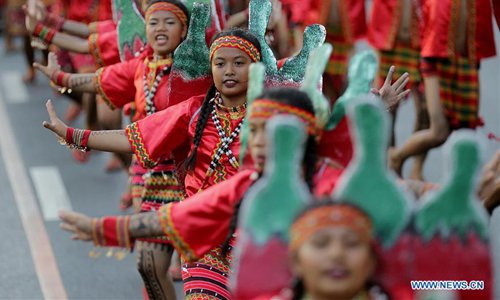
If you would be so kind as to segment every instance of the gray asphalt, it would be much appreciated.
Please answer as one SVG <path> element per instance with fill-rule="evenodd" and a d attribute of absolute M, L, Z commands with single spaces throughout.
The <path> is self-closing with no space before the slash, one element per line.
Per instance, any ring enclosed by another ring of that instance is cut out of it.
<path fill-rule="evenodd" d="M 39 166 L 56 166 L 60 172 L 74 210 L 93 216 L 119 214 L 118 202 L 125 185 L 126 176 L 123 172 L 108 174 L 103 171 L 110 154 L 94 152 L 87 164 L 77 164 L 68 150 L 58 144 L 51 133 L 41 127 L 41 122 L 47 119 L 44 103 L 47 98 L 55 98 L 44 78 L 38 73 L 36 84 L 27 86 L 30 100 L 26 103 L 14 104 L 10 102 L 4 87 L 0 84 L 0 92 L 3 96 L 5 106 L 24 162 L 26 174 L 29 174 L 29 168 Z M 135 268 L 134 253 L 130 254 L 122 261 L 104 257 L 93 259 L 89 258 L 88 253 L 92 248 L 91 244 L 71 241 L 68 234 L 61 230 L 57 221 L 44 221 L 68 298 L 73 299 L 141 299 L 141 279 Z M 13 190 L 8 180 L 4 161 L 0 159 L 0 253 L 0 299 L 42 299 L 43 295 L 35 270 L 27 240 L 13 194 Z M 500 134 L 500 58 L 483 60 L 481 71 L 481 113 L 487 125 L 476 132 L 482 143 L 483 156 L 487 159 L 498 149 L 500 144 L 487 139 L 486 134 L 490 131 Z M 397 144 L 403 143 L 411 133 L 413 121 L 413 107 L 410 100 L 401 106 L 397 125 Z M 441 148 L 430 152 L 425 168 L 424 174 L 427 180 L 437 182 L 446 173 L 443 169 L 443 154 Z M 12 71 L 24 73 L 25 63 L 20 53 L 4 55 L 2 51 L 0 55 L 0 75 Z M 68 102 L 57 96 L 54 102 L 57 111 L 62 114 L 65 110 Z M 500 49 L 500 34 L 496 29 L 497 48 Z M 77 120 L 74 127 L 82 127 L 82 120 Z M 177 289 L 181 291 L 181 285 L 177 283 Z M 367 46 L 362 44 L 359 48 L 363 49 Z M 0 52 L 4 46 L 0 44 Z M 409 165 L 404 170 L 408 171 Z"/>

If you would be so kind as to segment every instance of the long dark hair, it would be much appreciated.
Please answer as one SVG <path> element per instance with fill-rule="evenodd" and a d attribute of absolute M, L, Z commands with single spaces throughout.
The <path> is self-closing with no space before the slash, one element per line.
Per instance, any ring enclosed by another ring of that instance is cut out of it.
<path fill-rule="evenodd" d="M 313 105 L 309 97 L 305 92 L 292 88 L 274 88 L 263 91 L 265 92 L 256 99 L 269 99 L 281 103 L 288 104 L 314 114 L 315 113 Z M 316 136 L 310 134 L 307 139 L 306 146 L 302 163 L 304 171 L 304 180 L 312 193 L 313 187 L 313 179 L 316 170 L 317 156 L 317 145 Z M 234 212 L 230 224 L 229 233 L 222 247 L 221 255 L 224 260 L 230 250 L 230 245 L 232 238 L 237 226 L 239 210 L 242 201 L 239 201 L 235 206 Z"/>
<path fill-rule="evenodd" d="M 185 170 L 193 171 L 195 166 L 197 155 L 198 148 L 200 144 L 202 135 L 207 123 L 208 119 L 213 108 L 213 102 L 209 100 L 215 97 L 217 90 L 214 84 L 208 89 L 202 105 L 200 109 L 199 116 L 196 125 L 193 142 L 194 147 L 186 160 L 185 165 Z M 260 53 L 261 47 L 259 42 L 256 37 L 247 31 L 239 28 L 235 28 L 229 30 L 220 32 L 213 37 L 210 44 L 217 39 L 221 37 L 228 36 L 236 36 L 242 38 L 251 43 L 257 48 Z"/>

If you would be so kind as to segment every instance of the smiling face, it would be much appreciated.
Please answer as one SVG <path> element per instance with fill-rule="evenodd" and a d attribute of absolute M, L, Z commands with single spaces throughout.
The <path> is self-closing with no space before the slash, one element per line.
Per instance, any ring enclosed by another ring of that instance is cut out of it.
<path fill-rule="evenodd" d="M 187 33 L 187 29 L 171 11 L 159 10 L 152 13 L 149 17 L 146 24 L 147 43 L 152 47 L 154 52 L 156 55 L 165 56 L 171 53 L 175 50 Z"/>
<path fill-rule="evenodd" d="M 346 226 L 333 226 L 320 229 L 312 234 L 297 250 L 293 255 L 293 260 L 292 264 L 295 275 L 303 280 L 304 286 L 308 293 L 312 295 L 317 295 L 327 299 L 351 299 L 358 293 L 363 290 L 365 284 L 374 271 L 375 265 L 375 259 L 371 247 L 370 241 L 361 237 L 359 233 Z"/>
<path fill-rule="evenodd" d="M 248 84 L 248 75 L 249 67 L 252 62 L 250 58 L 244 51 L 235 48 L 223 47 L 215 51 L 211 62 L 211 66 L 214 84 L 217 89 L 223 96 L 223 100 L 228 99 L 239 99 L 243 98 L 246 99 L 246 95 Z"/>

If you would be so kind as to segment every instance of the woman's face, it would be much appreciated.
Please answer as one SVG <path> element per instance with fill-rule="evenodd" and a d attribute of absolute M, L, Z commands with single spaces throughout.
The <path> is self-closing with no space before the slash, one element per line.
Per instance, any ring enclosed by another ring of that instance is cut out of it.
<path fill-rule="evenodd" d="M 249 67 L 252 62 L 250 58 L 244 51 L 235 48 L 223 47 L 220 48 L 214 53 L 211 64 L 213 79 L 215 86 L 220 93 L 227 98 L 245 97 L 248 85 L 248 75 Z"/>
<path fill-rule="evenodd" d="M 312 295 L 320 295 L 328 299 L 350 299 L 363 289 L 368 279 L 373 273 L 375 265 L 375 259 L 371 248 L 370 241 L 364 239 L 355 231 L 347 227 L 329 227 L 318 230 L 301 245 L 293 255 L 292 260 L 293 269 L 296 276 L 303 280 L 304 286 L 307 292 Z"/>
<path fill-rule="evenodd" d="M 265 164 L 267 152 L 267 148 L 266 146 L 267 142 L 266 135 L 266 128 L 267 118 L 252 118 L 248 120 L 249 127 L 248 144 L 251 156 L 253 160 L 255 168 L 260 173 L 263 169 Z"/>
<path fill-rule="evenodd" d="M 187 29 L 172 12 L 168 11 L 160 10 L 154 12 L 150 15 L 146 25 L 147 42 L 152 47 L 155 54 L 163 56 L 167 55 L 173 52 L 181 42 L 186 35 Z"/>

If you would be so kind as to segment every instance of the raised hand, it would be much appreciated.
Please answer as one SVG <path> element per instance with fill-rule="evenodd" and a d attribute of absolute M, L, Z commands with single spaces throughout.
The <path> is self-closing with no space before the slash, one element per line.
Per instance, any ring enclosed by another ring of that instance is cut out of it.
<path fill-rule="evenodd" d="M 42 65 L 36 62 L 33 65 L 35 68 L 44 74 L 49 78 L 57 71 L 60 71 L 61 69 L 60 65 L 58 63 L 56 54 L 52 52 L 49 52 L 48 57 L 48 62 L 47 66 Z"/>
<path fill-rule="evenodd" d="M 71 233 L 71 239 L 76 240 L 88 241 L 92 240 L 92 219 L 85 215 L 79 213 L 67 211 L 59 211 L 59 217 L 62 222 L 60 226 L 62 229 Z"/>
<path fill-rule="evenodd" d="M 59 137 L 64 140 L 65 140 L 68 126 L 59 119 L 56 113 L 51 100 L 48 100 L 46 104 L 47 111 L 50 119 L 50 122 L 44 121 L 42 125 L 53 132 Z"/>
<path fill-rule="evenodd" d="M 370 90 L 374 95 L 380 96 L 384 103 L 385 107 L 389 110 L 391 110 L 396 107 L 399 102 L 403 99 L 410 93 L 410 89 L 404 89 L 409 81 L 409 73 L 404 73 L 393 85 L 392 83 L 395 67 L 391 66 L 389 70 L 385 81 L 382 87 L 378 90 L 374 88 Z"/>

